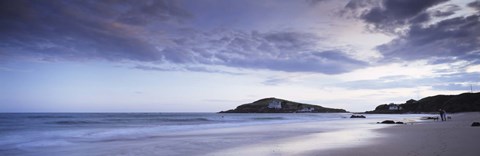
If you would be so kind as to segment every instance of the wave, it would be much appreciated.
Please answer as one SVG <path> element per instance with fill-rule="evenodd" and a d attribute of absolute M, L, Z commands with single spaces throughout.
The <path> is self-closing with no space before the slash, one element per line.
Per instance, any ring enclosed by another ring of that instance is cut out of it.
<path fill-rule="evenodd" d="M 37 119 L 52 118 L 73 118 L 73 116 L 63 116 L 49 115 L 38 115 L 36 116 L 28 116 L 27 118 Z"/>
<path fill-rule="evenodd" d="M 159 119 L 160 121 L 173 122 L 188 122 L 203 121 L 211 121 L 210 119 L 204 118 L 170 118 L 168 119 Z"/>
<path fill-rule="evenodd" d="M 251 119 L 255 120 L 283 120 L 286 118 L 282 117 L 258 117 L 254 118 Z"/>
<path fill-rule="evenodd" d="M 49 124 L 53 124 L 66 125 L 72 125 L 87 124 L 101 124 L 104 122 L 93 121 L 77 120 L 67 120 L 65 121 L 59 121 L 53 122 L 49 122 Z"/>
<path fill-rule="evenodd" d="M 147 123 L 166 122 L 180 122 L 178 123 L 185 122 L 200 122 L 215 121 L 207 118 L 139 118 L 141 119 L 133 118 L 118 118 L 116 119 L 105 119 L 102 121 L 106 121 L 112 123 L 125 123 L 142 122 Z"/>

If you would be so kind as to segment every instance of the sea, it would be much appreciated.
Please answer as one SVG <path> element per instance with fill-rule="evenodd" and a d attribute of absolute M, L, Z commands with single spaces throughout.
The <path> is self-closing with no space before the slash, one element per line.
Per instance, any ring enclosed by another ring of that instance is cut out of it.
<path fill-rule="evenodd" d="M 33 151 L 45 148 L 59 148 L 73 146 L 79 146 L 91 143 L 123 141 L 148 139 L 175 133 L 205 130 L 209 130 L 262 125 L 270 125 L 291 123 L 326 122 L 349 120 L 351 113 L 314 113 L 266 114 L 260 113 L 250 114 L 232 113 L 234 114 L 214 113 L 0 113 L 0 155 L 12 153 L 20 154 L 24 151 Z M 385 116 L 379 115 L 372 117 L 377 119 L 385 118 Z"/>

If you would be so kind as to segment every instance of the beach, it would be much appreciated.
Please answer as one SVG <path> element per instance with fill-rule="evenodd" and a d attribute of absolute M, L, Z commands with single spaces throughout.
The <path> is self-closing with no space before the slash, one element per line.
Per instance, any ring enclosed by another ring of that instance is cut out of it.
<path fill-rule="evenodd" d="M 464 113 L 451 115 L 452 119 L 445 122 L 437 121 L 423 121 L 418 119 L 425 116 L 433 116 L 437 114 L 419 114 L 389 115 L 367 114 L 365 119 L 350 119 L 348 112 L 338 114 L 182 114 L 168 115 L 169 120 L 176 120 L 169 125 L 144 128 L 147 123 L 151 124 L 150 120 L 141 125 L 127 128 L 111 123 L 105 124 L 112 128 L 106 128 L 98 124 L 107 119 L 117 119 L 125 114 L 95 116 L 96 120 L 78 115 L 74 118 L 85 118 L 94 123 L 90 125 L 85 122 L 74 122 L 76 128 L 66 129 L 64 125 L 54 130 L 50 127 L 46 127 L 50 132 L 32 131 L 21 133 L 24 138 L 21 140 L 19 135 L 12 135 L 18 132 L 2 136 L 0 154 L 5 155 L 130 155 L 206 155 L 210 156 L 237 155 L 399 155 L 475 155 L 480 152 L 480 148 L 476 148 L 476 141 L 480 136 L 480 127 L 470 127 L 471 122 L 480 120 L 480 113 Z M 383 120 L 392 120 L 406 122 L 407 124 L 392 125 L 375 123 Z M 142 119 L 165 119 L 165 115 L 157 115 L 141 115 Z M 56 123 L 73 123 L 58 119 L 68 115 L 54 115 Z M 140 115 L 130 115 L 128 119 L 138 119 Z M 41 117 L 42 122 L 47 117 Z"/>
<path fill-rule="evenodd" d="M 480 151 L 478 144 L 480 137 L 480 127 L 471 127 L 472 122 L 480 122 L 480 112 L 473 112 L 471 113 L 460 113 L 451 115 L 452 119 L 448 120 L 444 122 L 440 121 L 425 122 L 403 125 L 399 125 L 378 129 L 377 132 L 381 133 L 383 137 L 375 138 L 371 140 L 373 144 L 363 146 L 359 146 L 351 148 L 342 148 L 331 150 L 318 151 L 310 154 L 313 155 L 357 155 L 361 156 L 374 155 L 411 156 L 450 156 L 454 155 L 471 156 L 479 155 Z"/>
<path fill-rule="evenodd" d="M 265 145 L 262 147 L 256 147 L 253 145 L 245 149 L 238 149 L 225 155 L 242 155 L 246 154 L 255 155 L 301 155 L 324 156 L 381 156 L 385 155 L 398 156 L 449 156 L 453 155 L 472 156 L 477 156 L 480 152 L 478 144 L 480 137 L 480 127 L 471 127 L 471 122 L 480 122 L 480 112 L 462 113 L 449 115 L 451 119 L 444 121 L 421 121 L 404 124 L 381 127 L 376 127 L 368 132 L 363 130 L 341 131 L 334 133 L 322 133 L 304 138 L 290 138 L 290 142 L 284 143 L 280 141 L 271 144 L 278 144 L 284 147 L 290 145 L 297 149 L 276 149 L 274 145 Z M 434 116 L 437 114 L 432 114 L 424 116 Z"/>

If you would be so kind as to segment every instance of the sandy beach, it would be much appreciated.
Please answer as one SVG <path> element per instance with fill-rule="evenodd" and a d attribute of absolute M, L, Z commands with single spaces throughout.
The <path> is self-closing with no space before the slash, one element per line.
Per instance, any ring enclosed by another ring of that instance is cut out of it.
<path fill-rule="evenodd" d="M 318 151 L 310 154 L 313 155 L 330 155 L 334 156 L 338 155 L 342 156 L 345 155 L 370 156 L 374 155 L 409 156 L 451 156 L 455 155 L 462 156 L 474 156 L 479 155 L 480 151 L 479 144 L 478 144 L 480 137 L 480 127 L 470 127 L 471 123 L 475 121 L 480 123 L 480 112 L 474 112 L 470 113 L 451 114 L 452 119 L 444 122 L 440 121 L 435 121 L 393 126 L 376 130 L 378 132 L 382 134 L 382 137 L 378 137 L 371 140 L 372 143 L 364 146 L 350 147 Z"/>

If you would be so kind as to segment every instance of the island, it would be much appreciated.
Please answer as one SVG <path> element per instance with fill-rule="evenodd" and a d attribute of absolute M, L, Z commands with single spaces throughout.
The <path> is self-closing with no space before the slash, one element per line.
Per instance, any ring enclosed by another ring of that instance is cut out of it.
<path fill-rule="evenodd" d="M 307 104 L 296 102 L 275 98 L 264 98 L 251 103 L 241 105 L 234 109 L 218 112 L 221 113 L 341 113 L 348 112 L 343 109 L 328 108 L 316 105 L 311 104 Z"/>

